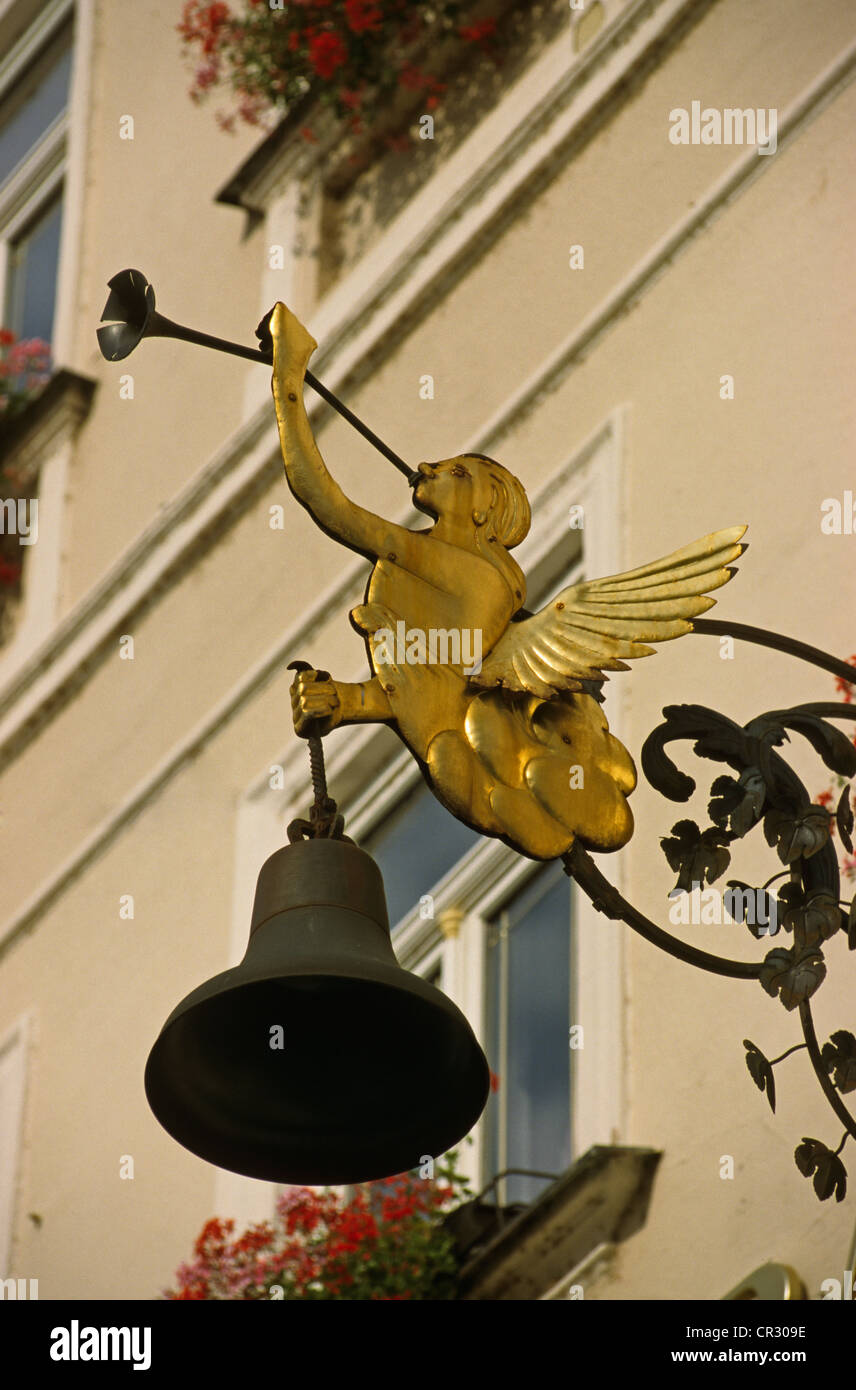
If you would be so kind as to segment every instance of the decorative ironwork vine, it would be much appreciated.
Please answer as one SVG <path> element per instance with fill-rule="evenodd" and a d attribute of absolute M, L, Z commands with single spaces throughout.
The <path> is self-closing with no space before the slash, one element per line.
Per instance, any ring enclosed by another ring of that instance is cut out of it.
<path fill-rule="evenodd" d="M 856 776 L 856 745 L 832 720 L 856 720 L 856 703 L 818 702 L 764 712 L 743 726 L 700 704 L 665 707 L 664 720 L 646 739 L 640 760 L 647 781 L 672 802 L 688 801 L 697 782 L 677 767 L 665 750 L 674 740 L 692 740 L 695 756 L 728 765 L 734 775 L 719 775 L 711 784 L 708 811 L 712 825 L 703 829 L 690 819 L 678 821 L 660 842 L 668 863 L 678 874 L 675 892 L 687 892 L 720 879 L 731 862 L 730 846 L 759 827 L 784 868 L 759 887 L 728 879 L 731 903 L 756 939 L 785 930 L 793 944 L 773 946 L 759 962 L 741 962 L 710 954 L 679 940 L 641 914 L 603 876 L 587 852 L 578 844 L 564 857 L 565 868 L 601 912 L 625 922 L 658 947 L 699 968 L 735 978 L 756 980 L 789 1011 L 797 1011 L 804 1040 L 771 1061 L 749 1039 L 744 1040 L 748 1072 L 775 1112 L 774 1068 L 797 1050 L 806 1050 L 824 1095 L 845 1129 L 837 1149 L 805 1136 L 793 1155 L 800 1173 L 811 1179 L 818 1199 L 845 1197 L 848 1176 L 840 1155 L 849 1136 L 856 1139 L 856 1119 L 841 1097 L 856 1090 L 856 1036 L 845 1028 L 838 1029 L 820 1047 L 809 1002 L 828 974 L 824 948 L 839 931 L 846 934 L 850 950 L 856 950 L 856 893 L 849 904 L 841 900 L 841 874 L 832 836 L 833 823 L 844 847 L 853 853 L 853 780 Z M 856 667 L 791 638 L 746 625 L 698 619 L 694 631 L 744 640 L 792 654 L 836 675 L 843 690 L 856 680 Z M 843 786 L 835 811 L 815 800 L 778 750 L 789 740 L 789 732 L 803 736 Z M 774 897 L 769 891 L 776 880 L 785 878 Z M 759 915 L 750 910 L 752 902 L 765 908 Z"/>

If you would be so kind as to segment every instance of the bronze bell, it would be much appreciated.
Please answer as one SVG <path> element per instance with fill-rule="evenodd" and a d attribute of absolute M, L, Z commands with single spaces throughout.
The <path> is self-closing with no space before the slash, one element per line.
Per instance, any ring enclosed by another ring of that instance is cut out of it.
<path fill-rule="evenodd" d="M 189 994 L 169 1016 L 148 1059 L 145 1076 L 146 1097 L 162 1126 L 186 1148 L 219 1167 L 272 1182 L 317 1185 L 357 1183 L 414 1169 L 428 1156 L 439 1157 L 468 1133 L 483 1111 L 490 1089 L 486 1058 L 464 1016 L 442 992 L 399 966 L 392 949 L 382 877 L 374 859 L 347 840 L 314 837 L 277 850 L 263 865 L 258 880 L 248 946 L 241 964 L 218 975 Z"/>

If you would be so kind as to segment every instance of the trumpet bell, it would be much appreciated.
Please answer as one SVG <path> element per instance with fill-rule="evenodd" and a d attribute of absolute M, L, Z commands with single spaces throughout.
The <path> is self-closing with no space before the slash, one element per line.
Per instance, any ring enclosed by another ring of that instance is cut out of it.
<path fill-rule="evenodd" d="M 150 331 L 152 319 L 155 314 L 155 291 L 139 270 L 126 269 L 112 277 L 108 282 L 110 293 L 101 317 L 101 322 L 112 321 L 96 330 L 101 353 L 109 361 L 119 361 L 127 357 Z"/>

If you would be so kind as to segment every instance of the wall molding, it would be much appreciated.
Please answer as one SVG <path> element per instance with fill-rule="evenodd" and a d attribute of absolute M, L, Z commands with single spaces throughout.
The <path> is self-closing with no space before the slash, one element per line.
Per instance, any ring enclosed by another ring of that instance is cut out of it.
<path fill-rule="evenodd" d="M 24 1139 L 28 1076 L 34 1033 L 34 1016 L 29 1012 L 20 1016 L 0 1039 L 0 1280 L 12 1276 L 16 1221 L 20 1196 L 21 1162 Z"/>

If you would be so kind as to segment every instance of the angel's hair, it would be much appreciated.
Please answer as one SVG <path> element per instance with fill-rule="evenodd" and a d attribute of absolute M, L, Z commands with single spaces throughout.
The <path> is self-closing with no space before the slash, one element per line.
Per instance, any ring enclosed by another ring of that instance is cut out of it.
<path fill-rule="evenodd" d="M 474 514 L 478 526 L 486 525 L 491 535 L 508 549 L 516 546 L 524 539 L 530 529 L 531 513 L 529 502 L 522 484 L 510 471 L 493 459 L 480 454 L 468 454 L 463 457 L 477 459 L 491 466 L 486 470 L 492 485 L 492 500 L 487 512 Z"/>

